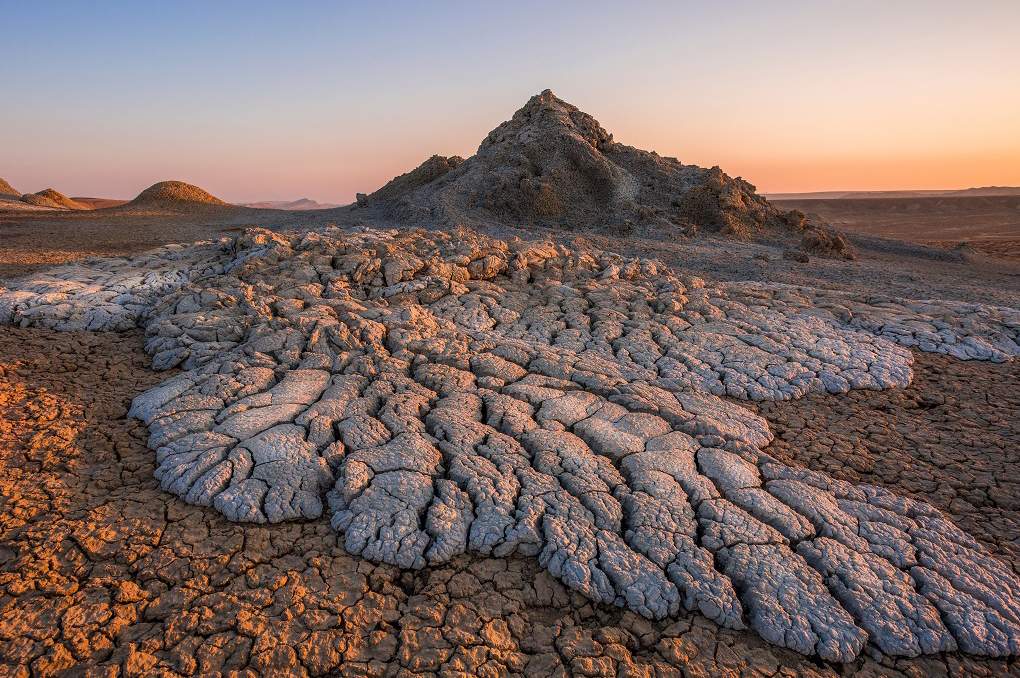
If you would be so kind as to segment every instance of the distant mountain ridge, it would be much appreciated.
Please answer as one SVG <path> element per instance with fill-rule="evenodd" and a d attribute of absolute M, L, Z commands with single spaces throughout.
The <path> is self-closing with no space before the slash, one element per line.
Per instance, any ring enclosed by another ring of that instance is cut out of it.
<path fill-rule="evenodd" d="M 32 194 L 25 194 L 21 196 L 20 200 L 27 204 L 45 208 L 69 210 L 86 210 L 91 208 L 86 205 L 82 204 L 70 198 L 51 188 L 49 188 Z"/>
<path fill-rule="evenodd" d="M 308 198 L 301 198 L 293 201 L 264 201 L 245 203 L 241 203 L 241 206 L 260 209 L 272 209 L 292 211 L 318 210 L 321 209 L 331 209 L 342 206 L 340 204 L 328 203 L 321 203 L 315 200 Z"/>
<path fill-rule="evenodd" d="M 764 195 L 769 199 L 774 201 L 795 200 L 875 199 L 900 198 L 948 197 L 987 197 L 1020 196 L 1020 187 L 994 186 L 953 189 L 866 191 L 830 191 L 787 193 L 768 193 Z"/>

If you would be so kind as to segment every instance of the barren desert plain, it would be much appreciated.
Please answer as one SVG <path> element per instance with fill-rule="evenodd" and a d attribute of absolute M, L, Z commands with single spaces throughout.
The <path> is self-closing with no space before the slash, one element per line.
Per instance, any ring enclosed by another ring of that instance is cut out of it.
<path fill-rule="evenodd" d="M 665 676 L 1020 676 L 1020 196 L 763 197 L 746 181 L 617 143 L 596 120 L 546 90 L 490 132 L 471 158 L 435 156 L 346 207 L 305 210 L 232 206 L 185 182 L 159 182 L 130 202 L 20 193 L 0 181 L 0 345 L 0 676 L 508 675 Z"/>

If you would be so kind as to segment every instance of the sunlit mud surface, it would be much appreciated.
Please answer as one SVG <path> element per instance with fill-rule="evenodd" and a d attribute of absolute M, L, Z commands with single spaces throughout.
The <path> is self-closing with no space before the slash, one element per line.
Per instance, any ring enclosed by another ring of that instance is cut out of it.
<path fill-rule="evenodd" d="M 846 666 L 830 666 L 767 644 L 751 632 L 725 631 L 697 614 L 657 624 L 619 608 L 596 605 L 553 580 L 532 558 L 488 559 L 462 557 L 445 566 L 410 573 L 345 554 L 327 520 L 269 526 L 229 523 L 216 512 L 188 505 L 158 488 L 143 424 L 125 417 L 131 398 L 167 376 L 150 372 L 139 334 L 65 333 L 7 328 L 0 335 L 0 461 L 4 509 L 0 525 L 0 675 L 170 675 L 350 675 L 449 674 L 765 676 L 880 675 L 1020 675 L 1018 664 L 949 654 L 899 661 L 863 657 Z M 1004 483 L 1016 482 L 1017 424 L 1012 420 L 1020 371 L 1015 364 L 963 363 L 915 353 L 915 383 L 904 390 L 855 393 L 835 399 L 820 396 L 761 408 L 777 435 L 770 451 L 838 476 L 885 485 L 899 493 L 920 496 L 944 510 L 1016 570 L 1017 505 Z M 841 426 L 862 436 L 849 448 L 828 440 Z M 784 441 L 795 432 L 815 442 L 796 448 Z"/>

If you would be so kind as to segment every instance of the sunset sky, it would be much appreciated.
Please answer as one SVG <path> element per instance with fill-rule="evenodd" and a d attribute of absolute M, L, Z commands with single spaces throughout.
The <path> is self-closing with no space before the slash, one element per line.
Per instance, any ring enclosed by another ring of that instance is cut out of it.
<path fill-rule="evenodd" d="M 1020 185 L 1020 2 L 772 2 L 682 3 L 517 2 L 208 3 L 33 2 L 1 0 L 0 176 L 24 192 L 51 186 L 68 195 L 131 197 L 157 180 L 182 178 L 230 201 L 312 198 L 345 203 L 437 153 L 471 155 L 484 135 L 545 87 L 594 116 L 621 142 L 743 176 L 766 192 L 860 189 L 956 188 L 986 185 Z"/>

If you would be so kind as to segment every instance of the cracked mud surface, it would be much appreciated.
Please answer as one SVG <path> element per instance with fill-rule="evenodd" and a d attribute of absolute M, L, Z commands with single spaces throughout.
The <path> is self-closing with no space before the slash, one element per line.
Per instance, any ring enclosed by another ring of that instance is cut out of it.
<path fill-rule="evenodd" d="M 0 296 L 0 311 L 9 321 L 64 330 L 145 327 L 155 368 L 186 368 L 134 399 L 130 414 L 146 423 L 162 488 L 236 521 L 258 523 L 317 518 L 327 509 L 348 553 L 410 569 L 454 563 L 463 555 L 536 556 L 541 568 L 594 602 L 616 604 L 650 619 L 679 618 L 692 609 L 729 629 L 754 628 L 766 641 L 829 661 L 852 661 L 864 650 L 908 657 L 957 650 L 989 656 L 1016 655 L 1020 646 L 1020 579 L 937 509 L 879 486 L 852 484 L 778 460 L 763 449 L 773 437 L 765 420 L 717 396 L 765 401 L 908 385 L 912 372 L 908 346 L 965 359 L 1006 361 L 1019 352 L 1020 313 L 1007 307 L 852 296 L 837 291 L 750 283 L 708 287 L 699 279 L 681 279 L 657 262 L 539 242 L 504 242 L 465 233 L 388 232 L 281 234 L 254 229 L 217 244 L 169 247 L 129 261 L 101 261 L 42 274 Z"/>
<path fill-rule="evenodd" d="M 914 379 L 910 387 L 881 392 L 855 391 L 840 398 L 812 397 L 789 403 L 762 403 L 756 406 L 758 413 L 767 418 L 776 437 L 768 449 L 776 457 L 854 483 L 872 483 L 927 502 L 948 513 L 960 527 L 992 548 L 1001 557 L 1020 573 L 1020 417 L 1020 364 L 980 365 L 917 352 Z"/>
<path fill-rule="evenodd" d="M 1018 663 L 952 654 L 909 659 L 863 657 L 848 665 L 830 666 L 767 644 L 751 632 L 724 630 L 696 614 L 656 623 L 618 608 L 594 604 L 555 581 L 530 558 L 491 559 L 460 557 L 442 566 L 411 573 L 345 554 L 326 520 L 268 526 L 231 523 L 213 511 L 189 505 L 159 489 L 143 425 L 126 417 L 131 397 L 165 377 L 150 371 L 139 334 L 58 333 L 47 330 L 7 328 L 0 336 L 0 444 L 4 505 L 0 526 L 0 675 L 241 675 L 274 672 L 278 675 L 461 673 L 465 675 L 540 675 L 833 676 L 1020 675 Z M 852 393 L 842 399 L 813 398 L 761 406 L 779 439 L 769 449 L 782 457 L 787 431 L 820 440 L 835 422 L 871 422 L 876 411 L 928 441 L 913 463 L 889 432 L 870 432 L 862 441 L 873 457 L 891 457 L 902 473 L 874 475 L 808 452 L 800 460 L 817 469 L 886 484 L 901 494 L 920 493 L 965 525 L 994 509 L 1001 517 L 975 533 L 1016 569 L 1010 545 L 1018 509 L 990 490 L 981 504 L 974 493 L 989 483 L 975 482 L 968 498 L 975 510 L 919 483 L 929 459 L 956 459 L 960 429 L 980 429 L 964 452 L 996 479 L 1011 478 L 1016 429 L 1007 416 L 1014 409 L 1018 366 L 963 363 L 917 353 L 916 383 L 902 391 Z M 918 406 L 932 392 L 948 394 L 946 408 Z M 972 456 L 998 440 L 1002 455 Z M 1002 384 L 988 393 L 973 384 Z"/>

